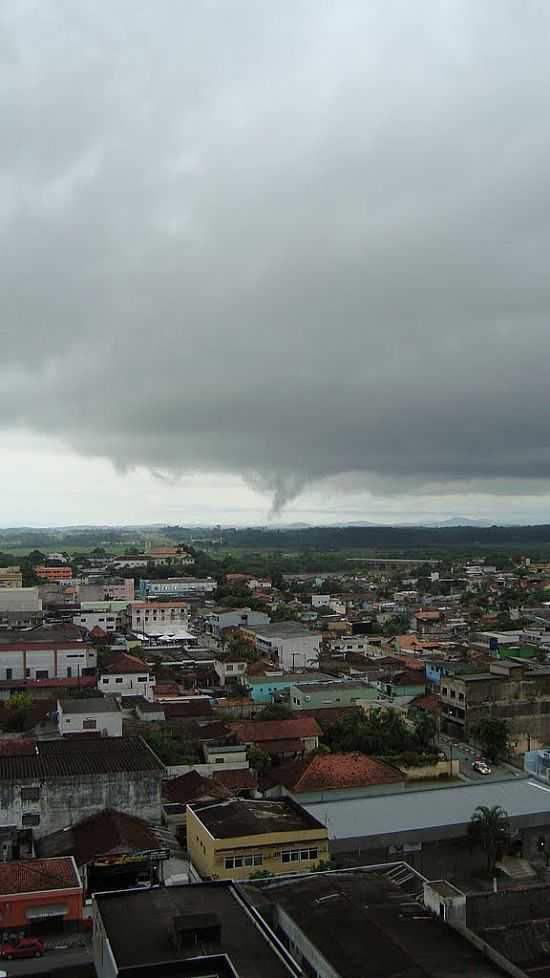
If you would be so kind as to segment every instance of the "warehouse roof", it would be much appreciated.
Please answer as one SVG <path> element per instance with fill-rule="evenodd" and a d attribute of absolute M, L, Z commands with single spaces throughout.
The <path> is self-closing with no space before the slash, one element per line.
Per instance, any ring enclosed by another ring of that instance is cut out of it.
<path fill-rule="evenodd" d="M 344 800 L 319 802 L 307 804 L 307 810 L 326 825 L 331 839 L 368 838 L 414 832 L 423 832 L 444 827 L 457 829 L 468 824 L 472 814 L 478 805 L 494 806 L 499 804 L 513 820 L 535 815 L 550 821 L 550 788 L 529 779 L 521 778 L 517 780 L 497 781 L 404 792 Z"/>
<path fill-rule="evenodd" d="M 101 737 L 88 739 L 84 748 L 81 740 L 56 740 L 35 742 L 33 754 L 22 754 L 3 752 L 0 758 L 0 781 L 84 776 L 88 775 L 129 772 L 164 771 L 164 766 L 161 762 L 140 737 Z"/>

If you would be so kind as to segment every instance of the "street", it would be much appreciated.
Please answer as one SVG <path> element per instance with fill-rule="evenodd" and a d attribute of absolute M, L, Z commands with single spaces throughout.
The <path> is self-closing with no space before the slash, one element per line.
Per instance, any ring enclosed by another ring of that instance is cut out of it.
<path fill-rule="evenodd" d="M 50 971 L 55 968 L 70 967 L 91 963 L 93 959 L 91 946 L 83 948 L 71 948 L 64 950 L 47 950 L 43 957 L 16 961 L 0 961 L 0 971 L 4 970 L 8 976 L 29 976 Z"/>
<path fill-rule="evenodd" d="M 438 738 L 438 743 L 441 750 L 445 752 L 448 758 L 454 760 L 460 760 L 460 774 L 471 781 L 495 781 L 526 777 L 526 773 L 506 763 L 490 764 L 491 775 L 482 775 L 471 767 L 475 757 L 480 756 L 480 750 L 470 745 L 455 741 L 441 733 Z"/>

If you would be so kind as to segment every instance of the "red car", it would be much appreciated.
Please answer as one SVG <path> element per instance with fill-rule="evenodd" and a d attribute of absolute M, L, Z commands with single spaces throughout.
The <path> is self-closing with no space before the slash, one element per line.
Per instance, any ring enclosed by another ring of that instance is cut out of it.
<path fill-rule="evenodd" d="M 36 938 L 22 938 L 22 939 L 2 945 L 0 949 L 0 957 L 5 958 L 9 960 L 21 958 L 39 957 L 44 954 L 44 945 L 42 941 Z"/>

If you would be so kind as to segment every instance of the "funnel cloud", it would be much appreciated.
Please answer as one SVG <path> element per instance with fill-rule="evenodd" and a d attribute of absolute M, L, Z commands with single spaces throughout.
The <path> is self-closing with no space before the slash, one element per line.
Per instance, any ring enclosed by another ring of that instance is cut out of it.
<path fill-rule="evenodd" d="M 55 438 L 79 456 L 108 458 L 121 472 L 141 465 L 169 481 L 190 473 L 237 475 L 270 496 L 274 516 L 308 487 L 325 485 L 343 494 L 362 486 L 374 495 L 549 492 L 548 365 L 550 354 L 550 123 L 548 112 L 550 8 L 538 3 L 465 0 L 322 3 L 312 0 L 273 4 L 203 2 L 136 4 L 134 0 L 13 3 L 0 11 L 2 153 L 0 209 L 2 319 L 0 325 L 0 415 L 2 429 Z"/>

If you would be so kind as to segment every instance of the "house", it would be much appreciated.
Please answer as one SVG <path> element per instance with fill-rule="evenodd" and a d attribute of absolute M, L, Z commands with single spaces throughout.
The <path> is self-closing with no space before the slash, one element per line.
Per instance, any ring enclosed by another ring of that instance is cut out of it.
<path fill-rule="evenodd" d="M 256 647 L 260 653 L 269 657 L 271 661 L 277 661 L 281 669 L 285 671 L 294 671 L 298 669 L 312 669 L 319 668 L 319 658 L 321 635 L 311 631 L 302 625 L 292 622 L 281 622 L 269 625 L 261 626 L 254 630 Z"/>
<path fill-rule="evenodd" d="M 441 611 L 437 609 L 428 609 L 418 611 L 415 616 L 417 636 L 421 639 L 424 637 L 440 633 L 444 622 L 444 617 Z"/>
<path fill-rule="evenodd" d="M 187 846 L 193 868 L 203 879 L 246 879 L 255 872 L 266 871 L 273 875 L 307 871 L 328 858 L 328 835 L 325 826 L 289 798 L 275 801 L 230 798 L 216 802 L 194 803 L 187 806 Z"/>
<path fill-rule="evenodd" d="M 407 705 L 411 699 L 423 694 L 426 690 L 426 678 L 423 670 L 400 671 L 391 676 L 378 680 L 377 685 L 379 691 L 389 698 L 396 705 Z"/>
<path fill-rule="evenodd" d="M 329 708 L 335 706 L 347 706 L 360 705 L 365 702 L 377 701 L 377 690 L 374 686 L 360 680 L 342 680 L 332 682 L 297 684 L 291 686 L 289 692 L 289 704 L 293 710 L 298 711 L 319 708 Z"/>
<path fill-rule="evenodd" d="M 23 830 L 32 829 L 35 839 L 107 808 L 114 808 L 154 822 L 160 822 L 160 783 L 165 767 L 140 737 L 90 737 L 84 746 L 81 738 L 67 738 L 26 743 L 23 749 L 15 741 L 5 742 L 5 748 L 0 754 L 0 832 L 10 845 L 16 845 Z"/>
<path fill-rule="evenodd" d="M 284 946 L 259 915 L 248 907 L 234 885 L 225 883 L 162 887 L 146 890 L 95 894 L 93 905 L 94 921 L 94 957 L 96 978 L 115 978 L 140 974 L 165 978 L 197 978 L 201 976 L 226 978 L 298 978 L 300 971 Z"/>
<path fill-rule="evenodd" d="M 62 930 L 68 931 L 80 928 L 83 918 L 83 886 L 74 859 L 67 856 L 60 858 L 45 858 L 0 862 L 0 940 L 5 941 L 42 933 L 44 924 L 55 925 L 57 931 Z"/>
<path fill-rule="evenodd" d="M 214 668 L 220 683 L 223 687 L 227 683 L 243 682 L 247 671 L 248 661 L 235 653 L 229 653 L 222 659 L 214 659 L 213 664 Z"/>
<path fill-rule="evenodd" d="M 150 674 L 148 666 L 141 659 L 125 653 L 121 653 L 102 666 L 99 679 L 98 687 L 103 694 L 128 695 L 134 694 L 143 696 L 147 700 L 152 701 L 154 697 L 153 691 L 155 683 L 154 676 Z"/>
<path fill-rule="evenodd" d="M 318 742 L 321 731 L 315 719 L 304 717 L 291 719 L 264 721 L 247 721 L 231 723 L 230 728 L 237 739 L 241 744 L 252 745 L 273 756 L 292 756 L 313 750 L 318 746 Z"/>
<path fill-rule="evenodd" d="M 289 796 L 301 804 L 319 801 L 363 796 L 381 792 L 388 793 L 394 785 L 396 790 L 403 788 L 407 780 L 406 775 L 393 766 L 361 753 L 311 754 L 275 767 L 261 782 L 261 789 L 265 797 L 274 798 Z"/>
<path fill-rule="evenodd" d="M 205 631 L 220 639 L 227 628 L 235 628 L 246 627 L 257 628 L 270 623 L 270 617 L 263 612 L 253 611 L 247 607 L 239 608 L 222 609 L 209 615 L 206 620 L 205 627 Z"/>
<path fill-rule="evenodd" d="M 106 809 L 43 837 L 38 841 L 37 848 L 40 857 L 71 857 L 78 867 L 85 893 L 90 894 L 100 890 L 121 889 L 127 886 L 137 885 L 139 878 L 160 882 L 159 867 L 167 856 L 166 850 L 174 845 L 174 841 L 165 830 L 131 814 L 111 809 Z"/>
<path fill-rule="evenodd" d="M 99 734 L 103 736 L 116 737 L 122 737 L 122 713 L 114 697 L 97 697 L 62 699 L 57 701 L 57 718 L 58 730 L 61 736 L 74 735 Z"/>
<path fill-rule="evenodd" d="M 130 603 L 131 629 L 135 634 L 160 635 L 182 631 L 187 633 L 188 625 L 188 607 L 187 602 L 180 600 L 176 601 L 139 601 Z"/>
<path fill-rule="evenodd" d="M 247 671 L 245 682 L 254 704 L 273 703 L 289 690 L 291 685 L 298 683 L 303 684 L 329 682 L 333 680 L 334 676 L 324 675 L 317 671 L 300 673 L 285 672 L 281 670 L 256 673 L 249 667 Z"/>
<path fill-rule="evenodd" d="M 73 616 L 73 623 L 91 632 L 98 626 L 105 633 L 110 633 L 122 631 L 126 629 L 128 622 L 127 610 L 128 606 L 128 600 L 114 601 L 109 600 L 105 601 L 82 601 L 80 611 Z"/>
<path fill-rule="evenodd" d="M 0 632 L 0 680 L 42 680 L 64 678 L 73 678 L 88 675 L 94 672 L 97 660 L 96 651 L 82 640 L 81 633 L 74 639 L 70 631 L 54 628 L 38 627 L 26 631 Z"/>

